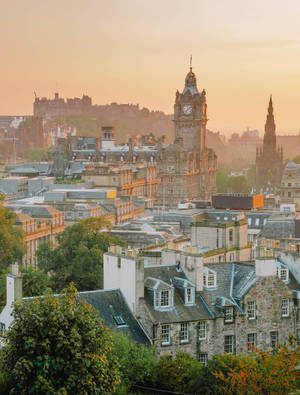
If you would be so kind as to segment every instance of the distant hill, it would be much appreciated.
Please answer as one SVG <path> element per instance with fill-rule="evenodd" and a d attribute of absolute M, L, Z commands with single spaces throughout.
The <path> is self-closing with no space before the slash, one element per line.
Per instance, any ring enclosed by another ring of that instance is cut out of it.
<path fill-rule="evenodd" d="M 136 135 L 140 135 L 153 133 L 156 136 L 160 136 L 165 135 L 170 143 L 174 141 L 174 128 L 172 120 L 172 115 L 159 111 L 151 111 L 146 108 L 141 109 L 137 106 L 113 103 L 113 104 L 105 106 L 96 106 L 95 110 L 95 114 L 99 126 L 110 125 L 115 126 L 115 134 L 117 142 L 119 143 L 127 141 L 129 137 Z M 227 154 L 225 145 L 217 133 L 214 133 L 208 130 L 207 133 L 207 145 L 209 148 L 213 148 L 220 159 L 226 158 Z"/>

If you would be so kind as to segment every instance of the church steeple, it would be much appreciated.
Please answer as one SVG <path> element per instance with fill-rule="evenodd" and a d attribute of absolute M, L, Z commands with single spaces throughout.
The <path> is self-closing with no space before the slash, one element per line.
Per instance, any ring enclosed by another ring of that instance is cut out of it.
<path fill-rule="evenodd" d="M 276 129 L 273 111 L 273 109 L 272 94 L 270 97 L 267 117 L 265 125 L 265 132 L 263 142 L 263 151 L 265 152 L 269 152 L 270 154 L 276 152 L 276 138 L 275 129 Z"/>

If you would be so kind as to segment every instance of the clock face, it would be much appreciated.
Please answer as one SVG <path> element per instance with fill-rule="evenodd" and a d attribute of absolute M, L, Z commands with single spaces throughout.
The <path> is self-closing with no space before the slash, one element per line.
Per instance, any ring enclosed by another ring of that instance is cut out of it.
<path fill-rule="evenodd" d="M 190 115 L 192 112 L 192 106 L 190 105 L 184 105 L 183 108 L 183 113 L 186 115 Z"/>

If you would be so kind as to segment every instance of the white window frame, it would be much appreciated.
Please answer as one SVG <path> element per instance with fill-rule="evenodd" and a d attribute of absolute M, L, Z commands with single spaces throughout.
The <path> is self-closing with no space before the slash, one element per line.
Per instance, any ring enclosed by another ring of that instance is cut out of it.
<path fill-rule="evenodd" d="M 247 316 L 248 320 L 252 320 L 256 319 L 256 306 L 255 301 L 248 301 L 247 304 Z"/>
<path fill-rule="evenodd" d="M 224 338 L 224 353 L 233 354 L 235 354 L 235 336 L 233 335 L 225 335 Z"/>
<path fill-rule="evenodd" d="M 170 345 L 171 343 L 171 329 L 169 324 L 162 324 L 161 327 L 162 345 Z"/>
<path fill-rule="evenodd" d="M 234 308 L 231 306 L 225 306 L 224 309 L 224 322 L 226 323 L 230 323 L 234 322 Z"/>
<path fill-rule="evenodd" d="M 248 333 L 247 336 L 247 344 L 248 350 L 250 350 L 251 352 L 252 347 L 256 347 L 257 345 L 257 333 Z M 252 336 L 252 340 L 251 338 Z"/>
<path fill-rule="evenodd" d="M 184 323 L 180 323 L 180 328 L 179 337 L 180 343 L 185 343 L 189 342 L 189 331 L 188 322 L 182 322 Z"/>
<path fill-rule="evenodd" d="M 282 267 L 282 269 L 281 267 L 279 271 L 278 269 L 278 275 L 281 281 L 282 280 L 284 282 L 288 281 L 289 276 L 288 269 L 284 267 Z"/>
<path fill-rule="evenodd" d="M 208 354 L 206 353 L 200 353 L 199 356 L 198 360 L 200 360 L 198 361 L 204 365 L 207 365 L 208 359 Z"/>
<path fill-rule="evenodd" d="M 207 336 L 207 325 L 206 321 L 199 321 L 198 327 L 199 333 L 199 340 L 206 340 Z"/>
<path fill-rule="evenodd" d="M 281 303 L 281 316 L 284 317 L 288 317 L 289 315 L 289 299 L 287 298 L 282 298 Z"/>
<path fill-rule="evenodd" d="M 185 292 L 185 304 L 194 304 L 195 297 L 194 292 L 194 288 L 192 287 L 186 287 Z"/>
<path fill-rule="evenodd" d="M 169 307 L 170 305 L 170 295 L 169 290 L 161 290 L 160 293 L 160 306 L 163 307 Z"/>
<path fill-rule="evenodd" d="M 212 271 L 211 269 L 205 268 L 204 267 L 203 276 L 203 285 L 207 288 L 215 288 L 217 284 L 217 279 L 216 272 Z"/>

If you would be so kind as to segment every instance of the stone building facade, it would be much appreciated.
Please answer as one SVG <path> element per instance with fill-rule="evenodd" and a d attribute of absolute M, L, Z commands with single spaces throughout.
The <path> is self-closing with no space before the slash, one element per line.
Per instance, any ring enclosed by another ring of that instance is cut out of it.
<path fill-rule="evenodd" d="M 130 293 L 129 305 L 133 305 L 136 316 L 152 340 L 158 356 L 175 356 L 178 351 L 185 351 L 204 363 L 214 355 L 225 353 L 235 354 L 239 353 L 248 354 L 253 346 L 263 350 L 272 349 L 280 343 L 286 343 L 292 333 L 298 340 L 300 336 L 300 323 L 297 303 L 300 287 L 287 265 L 274 259 L 257 260 L 253 263 L 228 263 L 204 264 L 201 256 L 193 254 L 182 254 L 176 264 L 145 266 L 139 256 L 132 252 L 124 250 L 111 251 L 104 255 L 104 288 L 120 288 L 125 296 Z"/>
<path fill-rule="evenodd" d="M 293 162 L 289 162 L 286 166 L 283 172 L 281 184 L 280 189 L 280 202 L 288 204 L 295 204 L 298 209 L 300 208 L 300 165 Z"/>
<path fill-rule="evenodd" d="M 205 247 L 211 250 L 206 253 L 210 262 L 215 262 L 216 257 L 222 261 L 247 261 L 252 259 L 252 243 L 248 243 L 248 221 L 244 213 L 236 213 L 234 220 L 216 220 L 204 217 L 203 219 L 191 223 L 191 243 L 193 247 Z M 215 254 L 215 250 L 220 250 L 220 255 Z M 211 253 L 211 260 L 209 257 L 209 253 Z"/>
<path fill-rule="evenodd" d="M 283 151 L 282 146 L 277 148 L 276 137 L 275 130 L 276 128 L 273 111 L 272 95 L 270 98 L 267 117 L 265 127 L 265 132 L 263 140 L 263 147 L 257 148 L 256 157 L 256 186 L 258 190 L 269 191 L 273 191 L 280 186 L 283 168 Z"/>
<path fill-rule="evenodd" d="M 197 79 L 190 66 L 190 70 L 185 79 L 185 87 L 181 94 L 177 89 L 174 107 L 174 132 L 175 136 L 174 143 L 165 148 L 159 145 L 157 158 L 159 169 L 159 174 L 161 181 L 158 192 L 158 200 L 162 205 L 172 206 L 176 205 L 180 200 L 189 199 L 209 199 L 216 190 L 215 176 L 217 164 L 217 158 L 213 150 L 206 147 L 206 135 L 207 113 L 206 94 L 205 90 L 199 92 L 197 86 Z"/>

